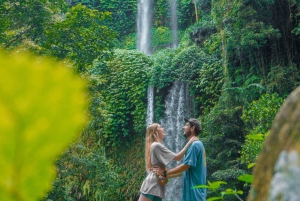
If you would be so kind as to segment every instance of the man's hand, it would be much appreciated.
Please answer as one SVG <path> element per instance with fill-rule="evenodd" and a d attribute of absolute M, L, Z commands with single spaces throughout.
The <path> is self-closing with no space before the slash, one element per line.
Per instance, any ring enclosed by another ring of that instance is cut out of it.
<path fill-rule="evenodd" d="M 168 177 L 166 176 L 166 172 L 167 168 L 162 168 L 162 167 L 158 165 L 154 165 L 151 169 L 151 171 L 155 174 L 158 179 L 158 182 L 162 185 L 164 186 L 165 185 L 168 183 Z"/>
<path fill-rule="evenodd" d="M 164 169 L 161 167 L 157 165 L 154 165 L 152 169 L 152 171 L 155 175 L 159 175 L 164 176 L 164 171 L 167 169 Z"/>

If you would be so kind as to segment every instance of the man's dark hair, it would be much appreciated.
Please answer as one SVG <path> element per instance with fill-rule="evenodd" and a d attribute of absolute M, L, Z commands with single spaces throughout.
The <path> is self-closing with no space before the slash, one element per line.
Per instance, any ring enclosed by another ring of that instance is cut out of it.
<path fill-rule="evenodd" d="M 191 119 L 184 118 L 185 122 L 190 122 L 188 123 L 192 126 L 195 126 L 195 135 L 198 136 L 202 130 L 202 128 L 201 124 L 199 120 L 194 118 L 189 118 Z"/>

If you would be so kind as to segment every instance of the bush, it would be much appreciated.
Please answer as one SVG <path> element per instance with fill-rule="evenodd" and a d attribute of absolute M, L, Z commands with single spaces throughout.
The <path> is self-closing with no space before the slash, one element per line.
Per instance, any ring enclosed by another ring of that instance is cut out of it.
<path fill-rule="evenodd" d="M 241 159 L 242 163 L 247 164 L 254 163 L 262 147 L 263 142 L 266 135 L 271 127 L 277 113 L 284 100 L 283 98 L 279 97 L 279 95 L 275 93 L 276 94 L 263 94 L 260 99 L 251 103 L 244 111 L 242 116 L 242 120 L 244 121 L 246 129 L 250 134 L 242 146 L 241 155 Z M 251 135 L 256 135 L 261 134 L 261 138 L 253 137 L 251 139 Z"/>

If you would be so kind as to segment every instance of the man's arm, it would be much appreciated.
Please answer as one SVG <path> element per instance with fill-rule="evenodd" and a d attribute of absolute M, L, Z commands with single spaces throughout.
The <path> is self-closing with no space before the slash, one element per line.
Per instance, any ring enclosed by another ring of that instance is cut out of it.
<path fill-rule="evenodd" d="M 182 172 L 186 171 L 190 166 L 188 165 L 182 164 L 172 169 L 168 170 L 166 170 L 166 175 L 165 174 L 165 170 L 160 167 L 155 165 L 152 169 L 153 172 L 160 175 L 164 176 L 167 176 L 169 178 L 173 178 L 178 177 L 182 175 Z"/>
<path fill-rule="evenodd" d="M 183 172 L 189 169 L 191 167 L 188 165 L 182 164 L 178 166 L 172 169 L 171 169 L 166 172 L 166 176 L 169 178 L 177 177 L 179 175 Z"/>
<path fill-rule="evenodd" d="M 172 178 L 181 177 L 182 175 L 182 173 L 177 173 L 179 174 L 173 174 L 168 176 L 168 178 Z"/>

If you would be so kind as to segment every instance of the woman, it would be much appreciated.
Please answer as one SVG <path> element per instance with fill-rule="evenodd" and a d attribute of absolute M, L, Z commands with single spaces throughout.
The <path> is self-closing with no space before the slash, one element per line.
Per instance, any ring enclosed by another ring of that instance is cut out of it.
<path fill-rule="evenodd" d="M 140 189 L 141 193 L 138 201 L 162 201 L 165 196 L 165 186 L 159 184 L 155 174 L 150 170 L 154 166 L 159 166 L 165 168 L 167 164 L 173 160 L 178 161 L 183 157 L 187 149 L 192 142 L 198 138 L 192 138 L 181 151 L 177 155 L 165 147 L 162 142 L 166 134 L 165 135 L 164 129 L 159 123 L 154 123 L 148 126 L 146 134 L 145 151 L 146 168 L 148 175 L 144 181 Z"/>

